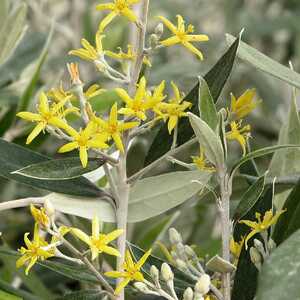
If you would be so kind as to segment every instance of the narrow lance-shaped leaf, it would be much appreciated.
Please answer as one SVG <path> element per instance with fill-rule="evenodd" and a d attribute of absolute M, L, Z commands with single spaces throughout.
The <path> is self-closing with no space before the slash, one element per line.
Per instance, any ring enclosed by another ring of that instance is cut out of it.
<path fill-rule="evenodd" d="M 203 78 L 199 76 L 199 110 L 201 119 L 207 123 L 213 130 L 215 130 L 218 124 L 218 115 L 214 101 L 210 92 L 210 90 L 204 78 Z"/>
<path fill-rule="evenodd" d="M 271 253 L 271 255 L 264 263 L 261 271 L 259 275 L 258 288 L 256 298 L 258 300 L 272 299 L 273 300 L 280 300 L 288 298 L 291 299 L 299 299 L 300 295 L 299 293 L 300 263 L 299 265 L 300 257 L 300 231 L 298 230 L 283 243 Z"/>
<path fill-rule="evenodd" d="M 31 178 L 46 180 L 63 180 L 77 178 L 98 168 L 102 166 L 105 162 L 104 160 L 97 158 L 90 158 L 87 167 L 83 169 L 80 159 L 76 157 L 61 159 L 51 160 L 26 166 L 26 167 L 13 172 L 11 173 Z"/>
<path fill-rule="evenodd" d="M 233 219 L 235 222 L 244 217 L 251 209 L 256 203 L 259 199 L 263 192 L 265 184 L 266 175 L 267 173 L 265 175 L 258 178 L 247 190 L 242 196 L 240 201 L 234 213 Z"/>
<path fill-rule="evenodd" d="M 286 200 L 282 209 L 286 209 L 286 212 L 281 216 L 276 224 L 275 229 L 273 233 L 272 238 L 275 242 L 278 245 L 286 239 L 294 232 L 300 229 L 300 200 L 299 202 L 300 196 L 300 181 L 299 179 L 297 184 L 296 184 Z"/>
<path fill-rule="evenodd" d="M 278 150 L 292 148 L 300 148 L 300 145 L 279 145 L 277 146 L 273 146 L 267 147 L 251 152 L 246 155 L 239 161 L 234 165 L 231 172 L 231 176 L 235 173 L 240 166 L 249 160 L 273 153 Z"/>
<path fill-rule="evenodd" d="M 0 176 L 2 176 L 30 186 L 55 192 L 86 197 L 102 197 L 108 195 L 102 190 L 85 178 L 81 177 L 72 179 L 63 180 L 42 180 L 23 176 L 11 173 L 32 164 L 48 161 L 51 159 L 47 157 L 39 154 L 21 146 L 6 141 L 0 138 Z"/>
<path fill-rule="evenodd" d="M 6 19 L 3 23 L 0 29 L 0 42 L 1 46 L 0 51 L 0 65 L 7 61 L 14 51 L 23 36 L 25 32 L 26 28 L 25 21 L 26 23 L 27 6 L 25 3 L 21 3 Z"/>
<path fill-rule="evenodd" d="M 224 153 L 221 140 L 219 136 L 217 136 L 215 132 L 200 118 L 191 113 L 188 113 L 191 125 L 202 148 L 206 156 L 210 162 L 214 164 L 218 168 L 224 168 Z"/>
<path fill-rule="evenodd" d="M 225 84 L 232 71 L 240 39 L 238 37 L 226 52 L 203 78 L 206 82 L 209 88 L 212 97 L 216 103 Z M 147 165 L 160 157 L 168 151 L 172 145 L 173 137 L 168 132 L 167 125 L 166 127 L 163 123 L 155 138 L 149 150 L 145 163 Z M 183 118 L 179 121 L 178 128 L 178 136 L 177 145 L 179 146 L 185 143 L 192 137 L 194 133 L 187 118 Z M 194 114 L 199 116 L 199 109 L 198 105 L 199 93 L 199 82 L 193 88 L 186 96 L 184 100 L 192 102 L 191 112 Z"/>
<path fill-rule="evenodd" d="M 294 86 L 300 88 L 300 74 L 299 74 L 285 66 L 275 61 L 244 42 L 241 41 L 238 50 L 237 55 L 242 59 L 264 72 L 269 74 Z M 232 44 L 235 38 L 232 35 L 228 34 L 226 36 L 228 43 Z"/>

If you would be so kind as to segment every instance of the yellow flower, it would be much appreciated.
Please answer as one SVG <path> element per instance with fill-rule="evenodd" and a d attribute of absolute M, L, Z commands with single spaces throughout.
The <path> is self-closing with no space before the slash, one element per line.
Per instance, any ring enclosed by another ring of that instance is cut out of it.
<path fill-rule="evenodd" d="M 49 223 L 49 218 L 47 214 L 46 213 L 45 208 L 43 207 L 40 209 L 36 208 L 32 203 L 30 206 L 30 210 L 33 217 L 35 221 L 35 222 L 44 227 L 48 227 L 50 222 Z"/>
<path fill-rule="evenodd" d="M 231 237 L 230 244 L 230 250 L 235 259 L 235 263 L 237 263 L 238 260 L 243 246 L 245 241 L 245 236 L 240 238 L 242 239 L 238 242 L 235 242 L 233 238 L 234 237 Z"/>
<path fill-rule="evenodd" d="M 226 138 L 229 140 L 236 140 L 241 146 L 243 151 L 243 155 L 247 154 L 246 153 L 246 144 L 247 140 L 250 136 L 250 132 L 251 128 L 250 125 L 247 125 L 242 128 L 241 127 L 241 122 L 235 122 L 235 121 L 230 123 L 231 129 L 232 130 L 227 133 L 226 134 Z"/>
<path fill-rule="evenodd" d="M 127 47 L 127 52 L 123 52 L 121 48 L 119 48 L 119 53 L 111 52 L 113 51 L 106 50 L 105 53 L 108 57 L 118 60 L 128 60 L 132 61 L 136 59 L 136 54 L 133 49 L 133 46 L 129 44 Z M 147 56 L 144 56 L 143 61 L 144 64 L 150 67 L 152 66 L 151 62 Z"/>
<path fill-rule="evenodd" d="M 261 218 L 261 214 L 257 212 L 255 216 L 258 222 L 247 220 L 241 220 L 238 222 L 246 225 L 251 228 L 250 232 L 247 236 L 245 241 L 245 245 L 246 249 L 249 248 L 247 244 L 250 238 L 254 236 L 256 234 L 265 231 L 270 227 L 277 222 L 278 219 L 286 210 L 287 209 L 278 211 L 274 216 L 271 208 L 270 210 L 266 211 L 265 215 L 264 216 L 262 221 Z"/>
<path fill-rule="evenodd" d="M 16 267 L 19 268 L 28 263 L 27 267 L 26 268 L 25 273 L 27 276 L 29 272 L 33 265 L 39 260 L 43 261 L 44 260 L 54 256 L 55 251 L 55 247 L 51 247 L 39 234 L 38 224 L 36 224 L 34 230 L 34 234 L 33 239 L 31 242 L 28 238 L 29 233 L 25 233 L 24 237 L 24 241 L 27 248 L 22 247 L 18 250 L 22 255 L 22 257 L 18 259 L 16 263 Z"/>
<path fill-rule="evenodd" d="M 99 220 L 97 217 L 94 217 L 92 221 L 92 234 L 93 235 L 89 236 L 85 233 L 79 229 L 75 228 L 71 228 L 71 233 L 78 237 L 80 239 L 90 247 L 92 256 L 92 260 L 96 259 L 100 253 L 106 253 L 110 255 L 116 256 L 120 256 L 120 255 L 119 251 L 114 248 L 110 246 L 108 246 L 108 244 L 120 236 L 123 232 L 123 230 L 119 229 L 115 230 L 108 234 L 100 234 L 99 231 L 100 231 Z"/>
<path fill-rule="evenodd" d="M 84 93 L 86 99 L 88 100 L 101 94 L 106 91 L 105 89 L 101 89 L 99 85 L 98 84 L 94 84 L 90 86 Z"/>
<path fill-rule="evenodd" d="M 171 82 L 174 94 L 174 98 L 170 99 L 168 103 L 160 103 L 159 105 L 159 109 L 162 113 L 162 115 L 165 120 L 169 118 L 168 125 L 168 130 L 170 134 L 176 126 L 180 118 L 186 116 L 187 114 L 185 111 L 192 105 L 191 103 L 187 101 L 183 101 L 183 94 L 181 94 L 178 88 L 175 83 Z"/>
<path fill-rule="evenodd" d="M 122 278 L 125 279 L 121 282 L 119 284 L 116 288 L 115 293 L 117 295 L 128 285 L 130 281 L 140 281 L 140 282 L 144 281 L 144 277 L 142 273 L 140 271 L 142 267 L 151 253 L 151 249 L 150 249 L 143 255 L 139 261 L 135 263 L 133 260 L 129 250 L 127 250 L 125 256 L 125 260 L 123 266 L 124 271 L 120 272 L 121 271 L 114 271 L 106 272 L 105 275 L 112 278 Z"/>
<path fill-rule="evenodd" d="M 86 39 L 82 39 L 81 42 L 83 48 L 69 51 L 69 55 L 72 55 L 80 57 L 81 59 L 94 62 L 97 61 L 103 57 L 105 53 L 103 49 L 102 43 L 102 39 L 106 36 L 102 35 L 97 32 L 95 36 L 95 39 L 96 47 L 92 46 Z"/>
<path fill-rule="evenodd" d="M 164 118 L 164 116 L 160 110 L 160 105 L 162 102 L 166 97 L 166 95 L 164 95 L 165 83 L 164 79 L 159 85 L 155 87 L 153 93 L 149 92 L 147 92 L 146 96 L 147 100 L 145 104 L 147 108 L 148 109 L 152 109 L 160 118 Z"/>
<path fill-rule="evenodd" d="M 215 170 L 215 168 L 211 166 L 208 165 L 208 162 L 204 155 L 204 152 L 202 148 L 200 148 L 199 156 L 193 156 L 191 157 L 193 161 L 193 162 L 197 167 L 200 170 L 212 172 L 216 171 Z"/>
<path fill-rule="evenodd" d="M 61 118 L 65 116 L 66 112 L 62 113 L 61 111 L 66 102 L 69 98 L 66 98 L 62 101 L 49 107 L 48 99 L 45 93 L 43 91 L 39 97 L 38 113 L 25 112 L 21 112 L 17 114 L 17 116 L 28 121 L 36 122 L 38 123 L 28 137 L 26 143 L 27 144 L 31 143 L 34 138 L 38 136 L 41 131 L 44 131 L 47 125 L 53 126 L 59 128 L 66 129 L 68 126 Z"/>
<path fill-rule="evenodd" d="M 261 102 L 259 101 L 254 101 L 254 99 L 256 95 L 256 90 L 254 89 L 248 89 L 237 99 L 231 92 L 231 111 L 234 115 L 236 118 L 240 119 L 244 117 L 250 113 L 250 112 L 256 108 L 256 106 Z"/>
<path fill-rule="evenodd" d="M 162 46 L 171 46 L 177 44 L 181 44 L 189 50 L 196 55 L 202 60 L 203 60 L 203 56 L 201 52 L 195 47 L 190 43 L 193 42 L 199 42 L 208 41 L 209 37 L 208 36 L 203 34 L 199 35 L 189 34 L 194 32 L 194 28 L 193 25 L 188 25 L 187 30 L 185 26 L 185 22 L 183 19 L 181 15 L 177 15 L 177 27 L 173 24 L 167 19 L 165 17 L 161 16 L 159 18 L 164 24 L 174 35 L 174 36 L 160 42 Z"/>
<path fill-rule="evenodd" d="M 106 134 L 107 134 L 108 137 L 113 139 L 115 143 L 117 148 L 122 152 L 124 152 L 124 148 L 121 136 L 122 132 L 123 132 L 139 125 L 139 122 L 126 122 L 118 121 L 118 112 L 117 103 L 115 103 L 112 107 L 110 113 L 109 119 L 107 121 L 103 120 L 100 118 L 96 118 L 94 119 L 96 123 L 100 126 L 102 132 Z"/>
<path fill-rule="evenodd" d="M 73 139 L 73 141 L 68 143 L 61 147 L 58 151 L 59 153 L 63 153 L 71 151 L 75 149 L 79 149 L 79 154 L 82 165 L 85 168 L 88 162 L 88 149 L 91 148 L 104 149 L 110 147 L 105 143 L 109 137 L 105 134 L 95 134 L 96 128 L 96 124 L 92 121 L 87 124 L 86 129 L 80 130 L 79 133 L 71 127 L 69 125 L 66 130 Z"/>
<path fill-rule="evenodd" d="M 114 2 L 108 3 L 100 4 L 96 6 L 96 9 L 100 11 L 105 10 L 109 10 L 111 11 L 101 22 L 99 26 L 99 32 L 103 32 L 105 28 L 109 25 L 116 16 L 120 15 L 125 17 L 131 22 L 136 22 L 139 20 L 138 19 L 134 12 L 131 8 L 131 6 L 137 3 L 141 0 L 114 0 Z"/>
<path fill-rule="evenodd" d="M 146 111 L 146 105 L 145 101 L 146 95 L 146 80 L 143 76 L 139 82 L 137 90 L 135 95 L 132 99 L 125 90 L 121 88 L 117 88 L 116 91 L 120 98 L 126 103 L 126 107 L 125 108 L 121 108 L 118 112 L 127 116 L 137 117 L 139 119 L 145 121 L 147 118 L 145 113 Z"/>

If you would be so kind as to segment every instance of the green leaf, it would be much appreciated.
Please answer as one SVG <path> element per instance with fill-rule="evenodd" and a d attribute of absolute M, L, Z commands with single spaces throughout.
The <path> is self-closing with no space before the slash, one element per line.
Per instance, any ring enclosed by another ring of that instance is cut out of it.
<path fill-rule="evenodd" d="M 115 222 L 115 213 L 114 209 L 110 203 L 106 200 L 99 198 L 90 198 L 92 197 L 86 198 L 87 197 L 70 196 L 62 194 L 55 193 L 51 193 L 46 196 L 42 198 L 50 200 L 56 210 L 66 214 L 74 215 L 79 217 L 86 218 L 92 220 L 97 215 L 101 221 L 105 222 Z"/>
<path fill-rule="evenodd" d="M 251 209 L 256 203 L 259 199 L 263 192 L 265 184 L 266 177 L 266 173 L 265 175 L 258 178 L 248 189 L 242 196 L 240 201 L 234 213 L 233 219 L 235 222 L 244 217 Z"/>
<path fill-rule="evenodd" d="M 34 295 L 28 292 L 23 290 L 24 289 L 18 288 L 18 289 L 13 287 L 9 284 L 1 279 L 0 280 L 0 288 L 6 292 L 7 292 L 19 297 L 24 300 L 41 300 L 41 298 Z"/>
<path fill-rule="evenodd" d="M 9 294 L 5 292 L 0 290 L 0 300 L 21 300 L 23 299 L 12 294 Z"/>
<path fill-rule="evenodd" d="M 284 66 L 258 51 L 256 49 L 241 41 L 237 53 L 238 57 L 264 72 L 271 75 L 292 85 L 293 86 L 300 88 L 300 75 L 286 66 Z M 226 36 L 228 43 L 232 43 L 235 39 L 231 34 L 226 34 Z"/>
<path fill-rule="evenodd" d="M 27 11 L 27 6 L 25 3 L 21 3 L 13 12 L 9 14 L 5 21 L 1 21 L 3 22 L 2 26 L 0 30 L 0 43 L 1 47 L 0 50 L 0 65 L 7 61 L 14 51 L 24 34 L 26 29 L 26 24 L 25 26 Z"/>
<path fill-rule="evenodd" d="M 169 267 L 171 267 L 174 274 L 174 285 L 176 289 L 179 293 L 182 293 L 187 287 L 192 286 L 196 283 L 191 279 L 187 275 L 176 268 L 172 266 Z M 147 276 L 151 277 L 150 273 L 150 269 L 152 265 L 156 266 L 160 271 L 161 267 L 161 266 L 165 261 L 153 255 L 150 255 L 147 260 L 145 264 L 143 265 L 142 270 Z M 133 244 L 129 243 L 127 243 L 130 250 L 135 261 L 138 261 L 145 253 L 145 251 Z"/>
<path fill-rule="evenodd" d="M 9 13 L 9 0 L 3 0 L 1 1 L 0 2 L 0 28 L 3 28 L 4 25 Z"/>
<path fill-rule="evenodd" d="M 185 202 L 198 193 L 203 187 L 199 185 L 199 183 L 192 182 L 193 180 L 197 180 L 206 185 L 212 175 L 208 172 L 203 172 L 196 170 L 198 171 L 185 171 L 174 172 L 152 177 L 150 177 L 140 180 L 130 189 L 130 193 L 128 213 L 128 222 L 139 222 L 161 214 Z"/>
<path fill-rule="evenodd" d="M 276 145 L 278 146 L 273 146 L 267 147 L 251 152 L 246 155 L 236 163 L 233 167 L 231 172 L 231 176 L 236 172 L 238 168 L 246 162 L 252 159 L 260 157 L 266 155 L 270 154 L 278 150 L 286 149 L 291 148 L 300 148 L 300 145 Z"/>
<path fill-rule="evenodd" d="M 98 289 L 94 289 L 92 290 L 83 290 L 75 292 L 65 294 L 64 296 L 56 298 L 55 300 L 97 300 L 102 299 L 101 296 L 102 294 L 103 296 L 103 291 L 102 291 Z"/>
<path fill-rule="evenodd" d="M 63 159 L 51 160 L 40 163 L 30 165 L 18 170 L 11 173 L 31 178 L 39 179 L 44 180 L 63 180 L 77 178 L 98 168 L 102 166 L 106 162 L 98 158 L 90 158 L 87 167 L 83 169 L 80 159 L 76 157 L 72 157 Z"/>
<path fill-rule="evenodd" d="M 214 101 L 210 92 L 210 90 L 204 78 L 203 78 L 199 76 L 199 108 L 200 116 L 203 121 L 207 123 L 212 130 L 215 130 L 218 124 L 218 115 Z"/>
<path fill-rule="evenodd" d="M 92 283 L 99 283 L 98 279 L 96 278 L 94 274 L 89 271 L 84 265 L 79 265 L 74 263 L 66 262 L 64 259 L 63 263 L 59 261 L 54 260 L 50 259 L 52 260 L 38 261 L 37 264 L 57 273 L 69 278 L 75 280 Z M 0 247 L 0 254 L 2 258 L 13 257 L 17 260 L 20 256 L 20 255 L 17 251 L 8 250 L 2 247 Z M 1 289 L 1 284 L 0 287 Z"/>
<path fill-rule="evenodd" d="M 231 46 L 207 74 L 203 77 L 207 84 L 214 102 L 217 102 L 221 92 L 232 70 L 234 63 L 240 39 L 238 37 Z M 151 146 L 145 161 L 146 166 L 147 165 L 159 158 L 169 150 L 172 144 L 173 138 L 168 132 L 167 127 L 168 126 L 162 125 Z M 178 137 L 177 144 L 179 146 L 190 140 L 194 133 L 187 118 L 180 118 L 178 125 Z M 198 103 L 199 99 L 199 81 L 187 95 L 184 100 L 192 102 L 191 112 L 196 115 L 199 115 L 199 107 Z"/>
<path fill-rule="evenodd" d="M 47 190 L 55 192 L 79 196 L 90 197 L 101 197 L 107 194 L 85 178 L 81 177 L 73 179 L 68 179 L 63 181 L 59 180 L 43 180 L 21 176 L 16 174 L 11 174 L 12 172 L 33 164 L 49 161 L 49 158 L 15 144 L 7 142 L 0 138 L 0 176 L 17 181 L 18 182 L 29 185 L 33 187 Z"/>
<path fill-rule="evenodd" d="M 30 101 L 33 97 L 33 94 L 40 76 L 40 73 L 43 65 L 46 59 L 50 45 L 52 40 L 54 29 L 54 23 L 52 23 L 50 31 L 43 49 L 36 63 L 35 68 L 30 81 L 21 98 L 17 108 L 17 112 L 19 112 L 28 109 L 30 102 Z"/>
<path fill-rule="evenodd" d="M 298 300 L 300 299 L 299 281 L 300 275 L 300 231 L 298 230 L 283 243 L 271 253 L 271 255 L 264 263 L 259 276 L 258 287 L 256 298 L 258 300 L 272 299 L 273 300 L 291 299 Z"/>
<path fill-rule="evenodd" d="M 236 273 L 235 274 L 234 283 L 232 293 L 232 300 L 253 300 L 256 292 L 257 280 L 258 272 L 255 266 L 251 261 L 249 251 L 250 248 L 253 244 L 253 238 L 248 243 L 249 248 L 247 252 L 244 246 L 240 255 Z M 263 215 L 268 210 L 272 208 L 272 199 L 273 195 L 271 186 L 269 186 L 263 193 L 260 198 L 252 208 L 243 218 L 249 220 L 255 220 L 255 213 L 258 212 Z M 234 228 L 233 236 L 235 241 L 240 241 L 241 237 L 249 233 L 250 229 L 244 224 L 239 224 L 238 222 Z M 255 238 L 260 239 L 260 235 L 256 235 Z"/>
<path fill-rule="evenodd" d="M 202 120 L 202 119 L 191 113 L 188 113 L 189 119 L 192 127 L 198 140 L 200 145 L 203 148 L 206 158 L 218 168 L 224 168 L 224 153 L 221 140 L 219 136 L 217 136 L 215 132 L 209 127 L 207 123 Z"/>
<path fill-rule="evenodd" d="M 289 149 L 275 153 L 270 164 L 269 171 L 270 169 L 270 175 L 274 177 L 290 175 L 300 172 L 300 166 L 298 162 L 300 161 L 300 149 Z M 293 95 L 291 101 L 289 110 L 289 114 L 286 122 L 282 126 L 280 131 L 278 145 L 289 144 L 300 145 L 300 118 L 299 118 L 296 95 L 295 91 L 293 91 Z"/>
<path fill-rule="evenodd" d="M 286 209 L 286 212 L 281 216 L 276 224 L 274 232 L 272 237 L 275 242 L 278 245 L 284 241 L 292 234 L 300 228 L 300 200 L 299 202 L 300 196 L 300 179 L 289 195 L 287 199 L 284 204 L 283 209 Z"/>

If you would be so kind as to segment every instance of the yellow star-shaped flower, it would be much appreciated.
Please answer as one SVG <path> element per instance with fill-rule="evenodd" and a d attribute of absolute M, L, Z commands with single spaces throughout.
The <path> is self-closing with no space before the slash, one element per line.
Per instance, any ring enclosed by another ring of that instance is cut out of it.
<path fill-rule="evenodd" d="M 83 48 L 78 49 L 69 51 L 68 55 L 72 55 L 80 57 L 81 59 L 94 62 L 99 60 L 104 56 L 105 52 L 103 49 L 102 40 L 105 36 L 106 35 L 102 35 L 97 32 L 95 36 L 95 41 L 96 45 L 95 47 L 90 44 L 86 39 L 82 39 L 81 42 Z"/>
<path fill-rule="evenodd" d="M 75 149 L 79 149 L 79 154 L 82 165 L 85 168 L 88 162 L 88 149 L 92 148 L 99 149 L 104 149 L 110 147 L 106 143 L 108 137 L 105 133 L 101 134 L 96 134 L 96 124 L 92 121 L 87 124 L 86 128 L 82 130 L 78 133 L 76 130 L 69 126 L 66 130 L 69 135 L 73 138 L 73 141 L 68 143 L 61 147 L 58 151 L 59 153 L 63 153 L 71 151 Z"/>
<path fill-rule="evenodd" d="M 261 101 L 255 101 L 254 99 L 256 95 L 256 90 L 254 89 L 248 89 L 237 99 L 231 92 L 231 113 L 235 115 L 233 116 L 238 119 L 244 118 L 246 116 L 253 110 L 254 110 Z"/>
<path fill-rule="evenodd" d="M 241 122 L 235 122 L 235 121 L 230 123 L 231 129 L 232 130 L 227 133 L 226 134 L 226 138 L 229 140 L 236 140 L 241 146 L 243 151 L 243 155 L 247 154 L 246 153 L 246 144 L 247 140 L 250 136 L 250 132 L 251 128 L 250 125 L 247 125 L 242 128 L 241 127 Z"/>
<path fill-rule="evenodd" d="M 33 130 L 28 137 L 26 143 L 27 144 L 31 143 L 33 139 L 37 137 L 39 133 L 45 130 L 48 125 L 51 126 L 63 129 L 66 129 L 68 126 L 66 122 L 61 119 L 70 111 L 63 111 L 64 104 L 70 99 L 66 98 L 58 103 L 51 106 L 49 106 L 48 99 L 45 93 L 43 91 L 39 97 L 39 102 L 37 110 L 38 110 L 38 113 L 25 112 L 21 112 L 16 115 L 25 120 L 35 122 L 37 123 L 36 127 Z"/>
<path fill-rule="evenodd" d="M 110 113 L 109 119 L 108 120 L 104 120 L 98 117 L 94 117 L 94 122 L 98 125 L 102 133 L 107 135 L 108 137 L 113 139 L 115 143 L 117 148 L 122 152 L 124 152 L 124 148 L 122 140 L 121 135 L 123 132 L 128 130 L 139 125 L 139 122 L 126 122 L 118 121 L 118 112 L 117 103 L 115 103 L 112 107 Z"/>
<path fill-rule="evenodd" d="M 113 0 L 115 1 L 111 3 L 107 3 L 96 5 L 96 9 L 100 11 L 105 10 L 109 10 L 111 11 L 101 22 L 99 26 L 99 32 L 103 32 L 105 28 L 109 25 L 116 16 L 120 15 L 125 17 L 131 22 L 136 22 L 139 20 L 138 19 L 134 12 L 131 8 L 131 6 L 137 3 L 141 0 Z"/>
<path fill-rule="evenodd" d="M 261 213 L 256 213 L 256 216 L 257 222 L 248 220 L 241 220 L 238 222 L 246 225 L 251 228 L 250 232 L 247 236 L 245 240 L 245 245 L 246 249 L 249 248 L 247 244 L 250 238 L 254 236 L 256 234 L 265 231 L 274 224 L 276 223 L 279 218 L 286 210 L 287 209 L 278 211 L 274 216 L 271 208 L 270 210 L 266 211 L 265 215 L 264 216 L 262 221 L 261 217 Z"/>
<path fill-rule="evenodd" d="M 126 103 L 126 107 L 119 110 L 119 113 L 128 116 L 136 117 L 141 120 L 146 121 L 147 117 L 145 113 L 147 108 L 145 100 L 146 100 L 146 80 L 143 76 L 139 82 L 137 90 L 135 95 L 134 98 L 130 97 L 127 92 L 123 89 L 121 88 L 117 88 L 116 91 L 120 98 Z"/>
<path fill-rule="evenodd" d="M 207 171 L 212 172 L 216 171 L 215 170 L 215 168 L 209 165 L 208 161 L 207 160 L 204 155 L 204 152 L 202 148 L 200 148 L 199 155 L 197 156 L 193 156 L 191 157 L 193 162 L 199 170 Z"/>
<path fill-rule="evenodd" d="M 50 223 L 48 215 L 47 215 L 44 207 L 43 207 L 40 209 L 36 208 L 32 203 L 30 206 L 30 210 L 33 217 L 36 223 L 44 227 L 48 227 Z"/>
<path fill-rule="evenodd" d="M 162 16 L 159 16 L 159 18 L 164 24 L 164 25 L 175 35 L 171 37 L 160 42 L 161 45 L 166 46 L 170 46 L 178 44 L 181 44 L 194 54 L 199 57 L 199 59 L 203 60 L 203 54 L 195 47 L 190 43 L 193 42 L 201 42 L 208 41 L 209 37 L 207 35 L 201 34 L 199 35 L 189 34 L 194 32 L 194 28 L 193 25 L 189 24 L 186 30 L 185 22 L 181 15 L 177 15 L 177 26 L 176 26 L 169 21 L 169 20 Z"/>
<path fill-rule="evenodd" d="M 170 102 L 164 103 L 160 103 L 158 107 L 160 108 L 157 108 L 161 111 L 161 115 L 164 120 L 168 119 L 168 130 L 170 134 L 176 126 L 178 122 L 181 117 L 187 116 L 186 110 L 192 105 L 191 103 L 187 101 L 183 101 L 184 97 L 184 95 L 180 93 L 179 89 L 178 88 L 174 82 L 171 82 L 172 86 L 174 95 L 175 96 L 168 101 Z"/>
<path fill-rule="evenodd" d="M 38 260 L 42 261 L 49 258 L 54 256 L 55 252 L 55 247 L 50 245 L 46 242 L 44 238 L 43 238 L 39 235 L 39 231 L 38 224 L 36 224 L 34 228 L 34 234 L 33 239 L 31 242 L 28 238 L 29 232 L 24 234 L 24 241 L 27 248 L 23 247 L 21 247 L 18 251 L 23 255 L 16 262 L 16 267 L 19 268 L 28 263 L 27 268 L 26 266 L 25 274 L 28 275 L 29 271 Z"/>
<path fill-rule="evenodd" d="M 131 281 L 140 281 L 140 282 L 144 281 L 144 277 L 141 271 L 140 271 L 142 267 L 145 263 L 147 259 L 150 255 L 152 250 L 150 249 L 143 255 L 139 261 L 135 263 L 133 260 L 129 250 L 127 250 L 125 256 L 125 260 L 123 266 L 124 271 L 114 271 L 106 272 L 105 275 L 112 278 L 123 278 L 124 280 L 120 282 L 118 286 L 116 287 L 115 294 L 118 295 L 130 282 Z"/>
<path fill-rule="evenodd" d="M 119 229 L 115 230 L 108 234 L 105 234 L 99 233 L 100 229 L 99 220 L 97 217 L 94 217 L 92 221 L 92 234 L 93 235 L 89 236 L 85 233 L 79 229 L 75 228 L 71 228 L 71 233 L 75 235 L 76 236 L 90 247 L 92 256 L 92 260 L 96 259 L 99 255 L 100 253 L 104 253 L 115 256 L 120 256 L 120 255 L 119 251 L 112 247 L 108 245 L 111 242 L 117 238 L 123 233 L 123 229 Z"/>

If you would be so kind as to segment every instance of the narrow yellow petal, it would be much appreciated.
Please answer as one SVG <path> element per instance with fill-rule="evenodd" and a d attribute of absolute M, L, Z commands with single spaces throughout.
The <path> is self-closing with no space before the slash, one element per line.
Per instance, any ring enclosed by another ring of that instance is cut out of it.
<path fill-rule="evenodd" d="M 176 36 L 172 36 L 174 37 L 171 37 L 162 41 L 160 41 L 160 45 L 161 43 L 162 45 L 167 47 L 170 46 L 180 43 L 181 43 L 181 40 Z"/>
<path fill-rule="evenodd" d="M 94 239 L 98 239 L 99 235 L 100 227 L 99 218 L 96 216 L 95 216 L 92 221 L 92 235 Z"/>
<path fill-rule="evenodd" d="M 108 246 L 103 246 L 102 249 L 103 252 L 110 255 L 114 256 L 119 257 L 121 256 L 120 252 L 116 249 L 112 247 Z"/>
<path fill-rule="evenodd" d="M 122 278 L 124 274 L 123 272 L 115 271 L 107 271 L 109 272 L 105 272 L 104 275 L 111 278 Z"/>
<path fill-rule="evenodd" d="M 71 142 L 69 143 L 68 143 L 61 147 L 58 151 L 59 153 L 63 153 L 72 151 L 80 146 L 78 144 L 77 142 Z"/>
<path fill-rule="evenodd" d="M 103 10 L 114 10 L 115 6 L 115 4 L 111 3 L 106 3 L 102 4 L 98 4 L 96 7 L 96 9 L 100 11 Z"/>
<path fill-rule="evenodd" d="M 173 115 L 169 117 L 168 126 L 168 130 L 170 135 L 171 133 L 176 126 L 178 122 L 178 116 L 173 116 Z"/>
<path fill-rule="evenodd" d="M 200 60 L 203 60 L 203 55 L 200 50 L 199 50 L 190 43 L 188 42 L 183 42 L 182 44 L 189 50 L 193 53 L 198 56 Z"/>
<path fill-rule="evenodd" d="M 115 90 L 118 95 L 121 99 L 123 101 L 129 106 L 131 106 L 133 102 L 132 98 L 131 98 L 125 90 L 121 88 L 116 88 Z"/>
<path fill-rule="evenodd" d="M 175 34 L 177 34 L 177 27 L 173 24 L 166 18 L 162 16 L 157 17 L 160 19 L 169 30 Z"/>
<path fill-rule="evenodd" d="M 112 137 L 115 143 L 117 148 L 123 153 L 124 153 L 124 148 L 123 143 L 121 138 L 120 133 L 116 133 L 112 135 Z"/>
<path fill-rule="evenodd" d="M 128 8 L 124 8 L 121 12 L 121 14 L 127 18 L 132 22 L 137 22 L 138 19 L 133 10 L 132 10 Z"/>
<path fill-rule="evenodd" d="M 117 103 L 115 103 L 112 107 L 110 113 L 109 121 L 110 123 L 111 124 L 116 126 L 118 122 L 117 114 L 118 115 Z"/>
<path fill-rule="evenodd" d="M 105 236 L 105 242 L 108 243 L 109 243 L 117 238 L 121 235 L 123 234 L 124 230 L 122 229 L 118 229 L 116 230 L 115 230 Z"/>
<path fill-rule="evenodd" d="M 82 59 L 85 60 L 89 61 L 93 61 L 93 57 L 91 57 L 88 51 L 84 49 L 78 49 L 76 50 L 72 50 L 67 53 L 70 55 L 77 56 Z"/>
<path fill-rule="evenodd" d="M 71 228 L 70 232 L 81 240 L 88 245 L 91 245 L 91 240 L 89 236 L 81 230 L 76 228 Z"/>
<path fill-rule="evenodd" d="M 125 279 L 121 282 L 120 282 L 116 288 L 115 293 L 117 295 L 119 295 L 122 290 L 129 284 L 130 280 L 130 278 L 127 278 Z"/>
<path fill-rule="evenodd" d="M 23 266 L 30 258 L 30 256 L 26 254 L 25 254 L 16 261 L 16 267 L 19 268 Z"/>
<path fill-rule="evenodd" d="M 189 42 L 202 42 L 210 40 L 208 39 L 210 38 L 206 35 L 203 34 L 199 35 L 188 35 L 186 36 L 186 40 Z"/>
<path fill-rule="evenodd" d="M 112 21 L 115 18 L 117 14 L 113 11 L 107 15 L 101 22 L 99 26 L 99 32 L 102 33 L 105 29 Z"/>
<path fill-rule="evenodd" d="M 136 264 L 136 267 L 139 271 L 140 269 L 145 263 L 149 256 L 151 255 L 152 249 L 149 249 L 141 258 Z"/>
<path fill-rule="evenodd" d="M 41 114 L 47 114 L 49 111 L 49 107 L 47 95 L 43 92 L 41 92 L 39 98 L 39 102 L 38 109 Z"/>
<path fill-rule="evenodd" d="M 29 112 L 21 112 L 16 115 L 16 116 L 28 121 L 33 121 L 38 122 L 42 120 L 41 116 L 38 114 L 33 113 Z"/>
<path fill-rule="evenodd" d="M 28 265 L 25 271 L 25 274 L 28 275 L 30 270 L 37 261 L 37 256 L 33 256 L 35 257 L 31 257 L 30 263 Z"/>
<path fill-rule="evenodd" d="M 79 154 L 80 158 L 83 168 L 87 168 L 86 167 L 88 163 L 88 157 L 87 148 L 85 146 L 81 146 L 79 149 Z"/>
<path fill-rule="evenodd" d="M 35 139 L 40 133 L 40 132 L 44 130 L 46 126 L 46 124 L 42 122 L 41 122 L 37 124 L 27 138 L 26 143 L 26 144 L 30 144 L 34 138 Z"/>
<path fill-rule="evenodd" d="M 258 230 L 252 230 L 247 236 L 245 240 L 245 247 L 247 251 L 248 248 L 248 241 L 255 235 L 260 231 Z"/>

